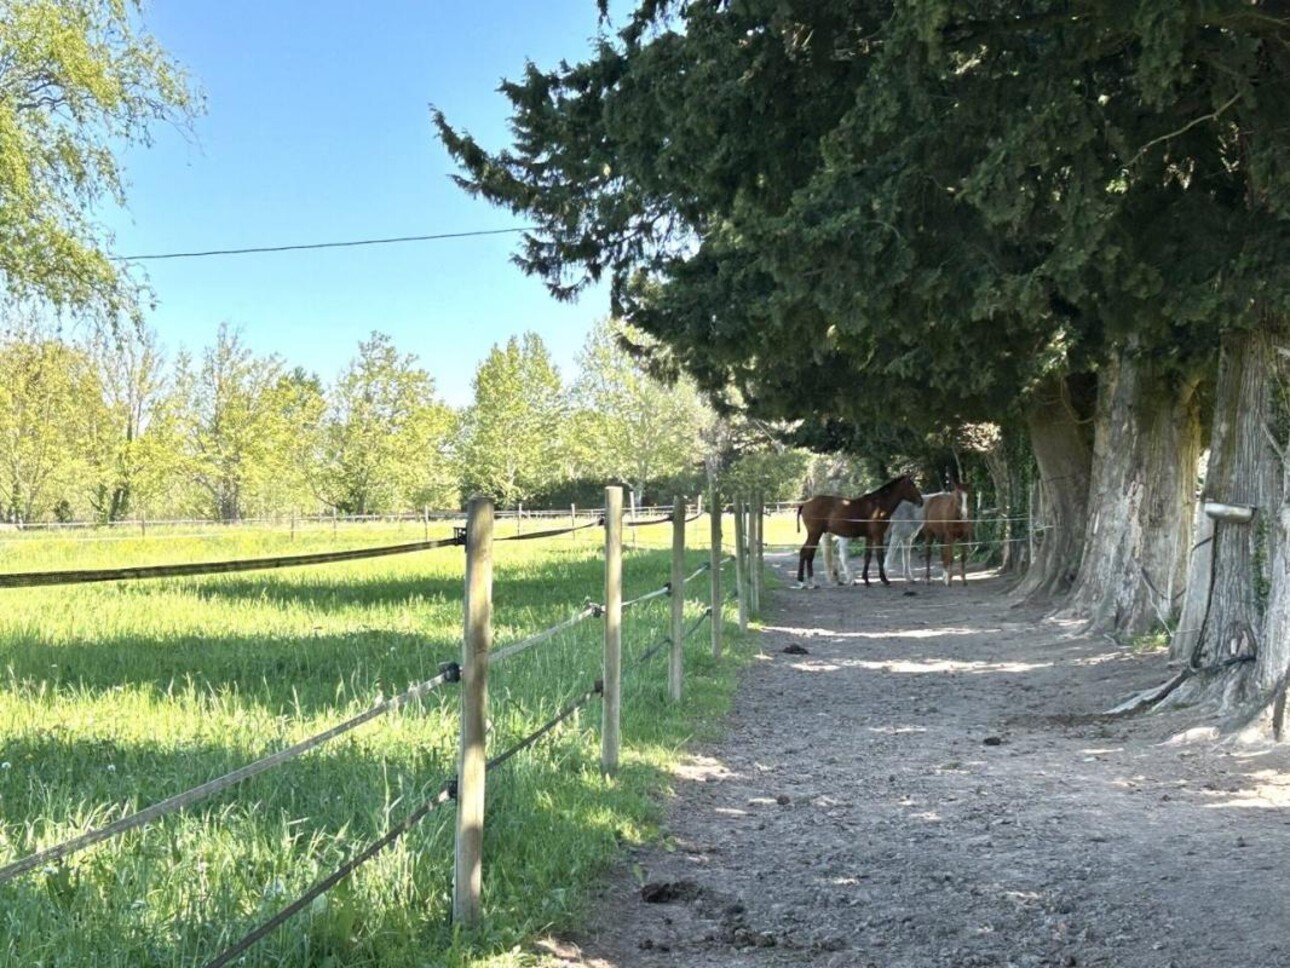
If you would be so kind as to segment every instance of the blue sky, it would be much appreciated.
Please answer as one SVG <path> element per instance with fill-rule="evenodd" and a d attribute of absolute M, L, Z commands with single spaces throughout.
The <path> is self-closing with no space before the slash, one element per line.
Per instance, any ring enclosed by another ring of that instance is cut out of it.
<path fill-rule="evenodd" d="M 145 24 L 206 94 L 207 110 L 195 123 L 195 140 L 160 128 L 151 149 L 133 148 L 123 155 L 128 183 L 128 211 L 106 214 L 120 255 L 303 243 L 497 229 L 523 224 L 521 219 L 465 195 L 448 178 L 455 168 L 432 132 L 430 103 L 493 149 L 507 145 L 507 102 L 495 91 L 502 77 L 518 78 L 527 58 L 545 68 L 585 58 L 597 30 L 596 0 L 378 0 L 370 5 L 336 0 L 155 0 L 145 10 Z M 520 236 L 503 236 L 293 253 L 248 255 L 142 263 L 159 305 L 149 318 L 169 352 L 208 346 L 221 320 L 239 327 L 256 353 L 276 353 L 330 381 L 373 329 L 391 334 L 401 351 L 416 353 L 448 403 L 468 404 L 472 374 L 492 346 L 528 329 L 541 334 L 567 379 L 590 325 L 609 311 L 604 288 L 588 292 L 577 304 L 559 304 L 509 261 Z"/>

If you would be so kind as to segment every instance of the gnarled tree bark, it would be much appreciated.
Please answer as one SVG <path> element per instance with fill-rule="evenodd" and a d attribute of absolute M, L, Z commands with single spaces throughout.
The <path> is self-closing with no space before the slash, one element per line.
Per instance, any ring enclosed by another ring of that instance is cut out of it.
<path fill-rule="evenodd" d="M 1015 594 L 1030 599 L 1062 594 L 1071 588 L 1079 568 L 1084 537 L 1091 466 L 1091 431 L 1090 382 L 1087 375 L 1048 378 L 1032 395 L 1026 416 L 1032 449 L 1039 469 L 1043 530 L 1039 537 L 1035 556 Z"/>
<path fill-rule="evenodd" d="M 1092 475 L 1082 564 L 1067 611 L 1089 621 L 1088 630 L 1119 635 L 1135 635 L 1158 623 L 1167 625 L 1183 594 L 1194 505 L 1194 482 L 1201 449 L 1201 430 L 1196 381 L 1160 373 L 1151 361 L 1137 356 L 1131 348 L 1111 359 L 1100 371 Z"/>
<path fill-rule="evenodd" d="M 1242 704 L 1265 698 L 1267 689 L 1285 674 L 1290 651 L 1284 636 L 1290 629 L 1290 580 L 1286 576 L 1284 468 L 1275 441 L 1274 412 L 1284 412 L 1283 357 L 1276 351 L 1288 328 L 1265 320 L 1265 325 L 1248 332 L 1231 332 L 1224 337 L 1220 359 L 1210 459 L 1202 501 L 1254 508 L 1248 523 L 1200 514 L 1179 629 L 1171 644 L 1171 658 L 1194 674 L 1165 700 L 1172 704 L 1213 703 L 1220 713 L 1234 712 Z"/>

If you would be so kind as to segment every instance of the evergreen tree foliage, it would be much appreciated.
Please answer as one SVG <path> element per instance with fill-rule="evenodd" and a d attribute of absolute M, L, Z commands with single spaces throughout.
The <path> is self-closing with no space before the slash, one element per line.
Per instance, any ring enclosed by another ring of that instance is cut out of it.
<path fill-rule="evenodd" d="M 737 392 L 754 414 L 845 420 L 860 432 L 882 423 L 920 430 L 1007 416 L 1046 375 L 1092 370 L 1132 334 L 1139 349 L 1188 369 L 1209 363 L 1223 328 L 1249 325 L 1251 299 L 1283 312 L 1290 292 L 1284 262 L 1288 198 L 1286 100 L 1273 94 L 1287 70 L 1287 12 L 1279 2 L 1149 0 L 1133 5 L 1061 0 L 874 2 L 651 2 L 641 3 L 617 37 L 605 35 L 585 61 L 544 72 L 533 65 L 502 89 L 511 102 L 514 145 L 492 154 L 437 114 L 438 133 L 463 168 L 462 187 L 538 223 L 516 258 L 560 297 L 573 297 L 595 278 L 610 277 L 615 311 L 660 340 L 709 392 Z"/>

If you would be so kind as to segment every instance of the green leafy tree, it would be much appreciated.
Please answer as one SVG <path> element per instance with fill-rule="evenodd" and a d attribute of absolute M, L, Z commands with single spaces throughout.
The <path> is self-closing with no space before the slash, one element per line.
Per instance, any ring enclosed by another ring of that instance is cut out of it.
<path fill-rule="evenodd" d="M 0 288 L 14 299 L 40 299 L 61 308 L 97 311 L 107 318 L 135 308 L 133 286 L 106 254 L 111 240 L 93 218 L 94 208 L 105 199 L 124 204 L 124 179 L 116 154 L 124 145 L 146 143 L 156 122 L 187 126 L 198 104 L 182 72 L 140 26 L 141 4 L 128 0 L 3 0 L 0 4 Z"/>
<path fill-rule="evenodd" d="M 86 354 L 58 339 L 32 334 L 0 344 L 0 478 L 3 488 L 3 502 L 0 506 L 6 520 L 32 521 L 50 515 L 58 503 L 63 517 L 73 516 L 94 444 L 95 428 L 106 421 L 107 412 L 93 363 Z"/>
<path fill-rule="evenodd" d="M 576 432 L 585 474 L 628 483 L 637 505 L 649 483 L 690 472 L 703 458 L 703 436 L 714 417 L 690 378 L 682 377 L 667 385 L 655 377 L 621 345 L 620 340 L 639 346 L 645 335 L 606 320 L 592 327 L 579 358 L 580 374 L 572 387 Z"/>
<path fill-rule="evenodd" d="M 279 423 L 276 434 L 279 441 L 272 458 L 278 470 L 273 476 L 264 496 L 267 507 L 276 512 L 290 512 L 317 507 L 319 503 L 316 492 L 323 461 L 324 420 L 327 404 L 322 383 L 318 376 L 298 366 L 279 376 L 267 400 Z"/>
<path fill-rule="evenodd" d="M 89 342 L 88 350 L 104 393 L 103 423 L 94 429 L 94 444 L 91 458 L 93 478 L 90 504 L 100 519 L 113 522 L 134 513 L 162 488 L 164 478 L 178 471 L 179 455 L 168 410 L 173 406 L 163 357 L 154 330 L 127 326 L 112 330 L 101 326 Z"/>
<path fill-rule="evenodd" d="M 474 401 L 464 416 L 461 446 L 462 475 L 467 491 L 492 495 L 500 505 L 513 507 L 554 482 L 560 472 L 562 431 L 567 409 L 561 380 L 543 340 L 532 332 L 510 339 L 504 347 L 494 346 L 477 371 L 473 381 Z"/>
<path fill-rule="evenodd" d="M 286 428 L 277 396 L 284 368 L 278 356 L 256 357 L 242 341 L 240 333 L 221 323 L 214 345 L 204 350 L 200 366 L 193 372 L 183 360 L 176 379 L 185 400 L 186 469 L 197 489 L 199 509 L 223 521 L 237 521 L 252 511 L 269 509 L 266 495 L 271 493 L 289 452 L 285 444 Z"/>
<path fill-rule="evenodd" d="M 360 343 L 357 356 L 345 367 L 332 392 L 324 440 L 322 491 L 329 504 L 346 513 L 364 514 L 426 506 L 456 506 L 458 499 L 453 453 L 456 418 L 451 409 L 436 398 L 433 380 L 412 354 L 400 354 L 388 335 L 373 332 L 369 340 Z"/>

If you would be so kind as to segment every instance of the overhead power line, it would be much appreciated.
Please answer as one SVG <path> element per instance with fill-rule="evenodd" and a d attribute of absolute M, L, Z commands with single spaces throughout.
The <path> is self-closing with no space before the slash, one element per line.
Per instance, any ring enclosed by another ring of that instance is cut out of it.
<path fill-rule="evenodd" d="M 503 229 L 466 231 L 462 232 L 358 240 L 212 250 L 115 256 L 109 257 L 114 261 L 132 262 L 249 254 L 366 246 L 487 236 L 532 231 L 535 227 L 515 227 Z"/>

